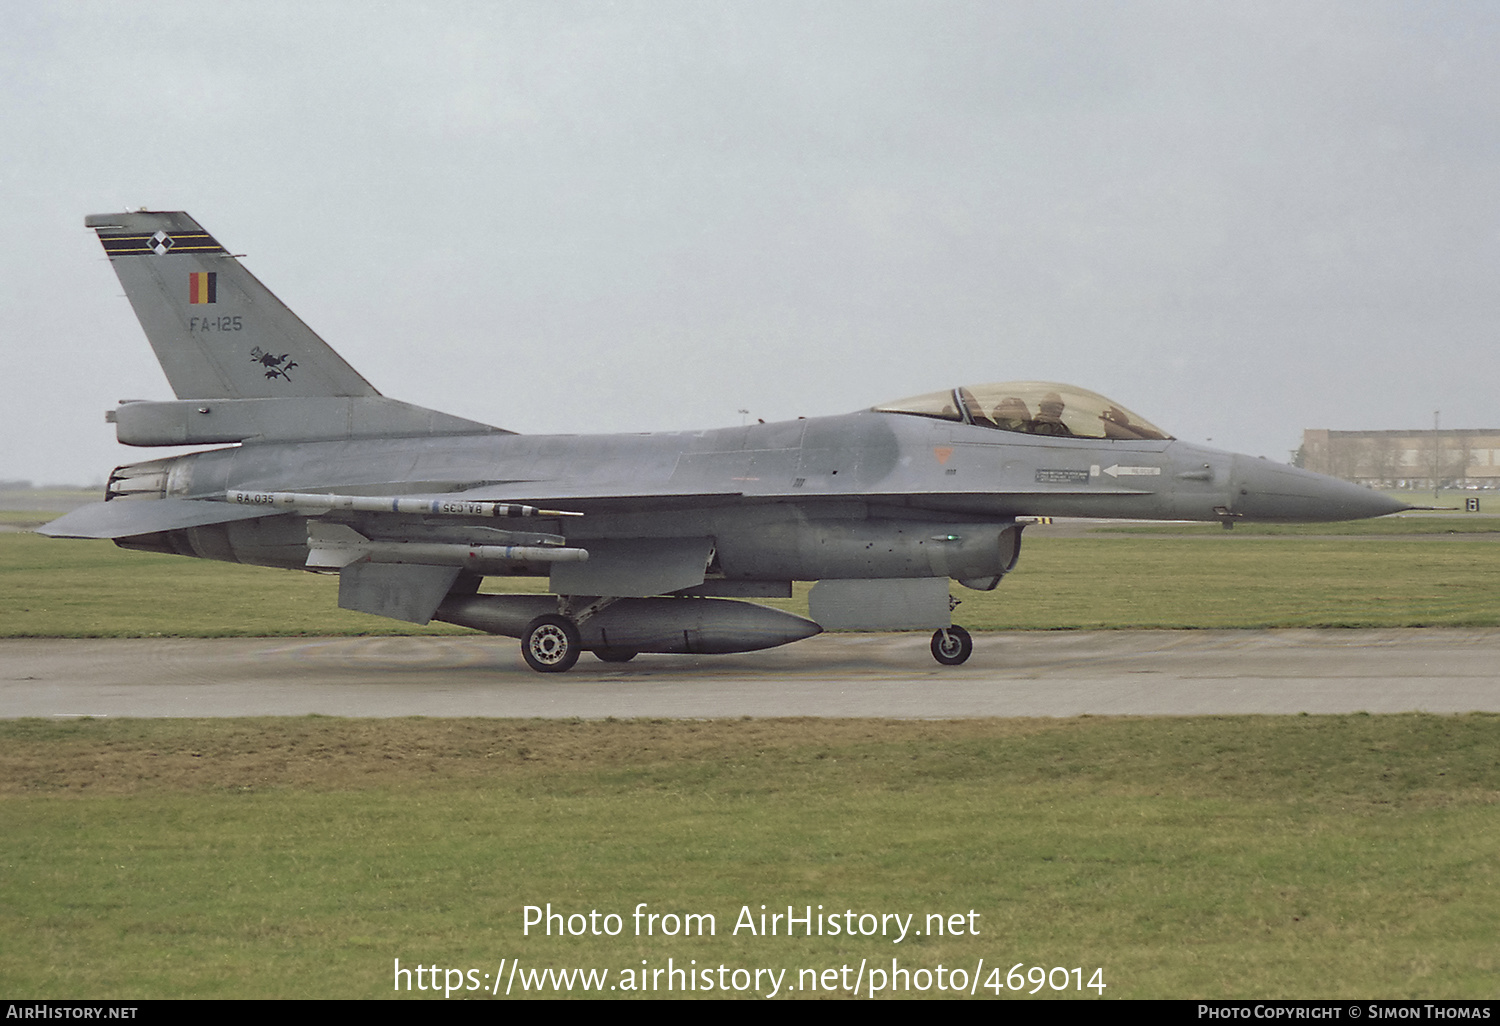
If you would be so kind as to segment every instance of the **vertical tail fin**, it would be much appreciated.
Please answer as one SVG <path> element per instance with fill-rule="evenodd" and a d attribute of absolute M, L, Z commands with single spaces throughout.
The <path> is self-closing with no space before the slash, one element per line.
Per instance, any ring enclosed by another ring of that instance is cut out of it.
<path fill-rule="evenodd" d="M 137 212 L 87 216 L 85 223 L 96 232 L 178 399 L 377 396 L 378 392 L 185 212 Z"/>

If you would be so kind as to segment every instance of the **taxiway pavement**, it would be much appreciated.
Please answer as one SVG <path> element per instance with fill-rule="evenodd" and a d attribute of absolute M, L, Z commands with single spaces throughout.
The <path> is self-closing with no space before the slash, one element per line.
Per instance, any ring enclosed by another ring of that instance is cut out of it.
<path fill-rule="evenodd" d="M 776 650 L 727 656 L 641 655 L 629 664 L 604 664 L 586 654 L 567 675 L 539 675 L 526 668 L 512 639 L 480 637 L 37 640 L 0 640 L 0 717 L 204 717 L 277 715 L 692 718 L 796 716 L 926 718 L 1101 715 L 1171 715 L 1500 711 L 1500 629 L 1359 630 L 1018 632 L 977 635 L 973 658 L 961 668 L 940 667 L 929 657 L 927 634 L 825 635 Z"/>

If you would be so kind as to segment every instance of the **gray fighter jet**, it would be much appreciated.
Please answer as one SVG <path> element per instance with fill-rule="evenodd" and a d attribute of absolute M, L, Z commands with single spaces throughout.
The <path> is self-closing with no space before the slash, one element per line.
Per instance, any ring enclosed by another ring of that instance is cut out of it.
<path fill-rule="evenodd" d="M 434 619 L 519 638 L 525 660 L 538 672 L 566 671 L 585 649 L 612 663 L 642 652 L 725 653 L 775 647 L 831 629 L 934 629 L 931 651 L 940 664 L 962 664 L 973 649 L 969 634 L 951 622 L 950 579 L 969 589 L 991 590 L 1018 564 L 1024 519 L 1057 516 L 1223 521 L 1330 521 L 1385 515 L 1408 507 L 1365 488 L 1291 467 L 1178 441 L 1127 408 L 1079 387 L 1032 381 L 947 388 L 844 415 L 690 432 L 612 435 L 527 436 L 383 397 L 186 213 L 142 211 L 89 217 L 178 399 L 126 402 L 107 414 L 123 444 L 140 446 L 225 445 L 208 451 L 120 466 L 110 476 L 104 501 L 76 510 L 41 529 L 54 537 L 111 538 L 121 547 L 339 575 L 339 606 L 421 624 Z M 812 581 L 808 619 L 737 599 L 790 596 L 793 581 Z M 549 578 L 548 595 L 479 593 L 485 576 Z"/>

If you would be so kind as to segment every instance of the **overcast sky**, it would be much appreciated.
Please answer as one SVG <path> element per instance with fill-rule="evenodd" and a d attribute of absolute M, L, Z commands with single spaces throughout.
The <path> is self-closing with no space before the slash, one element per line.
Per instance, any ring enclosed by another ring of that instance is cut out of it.
<path fill-rule="evenodd" d="M 1422 2 L 822 2 L 150 3 L 0 3 L 0 182 L 14 218 L 0 247 L 0 477 L 86 484 L 160 451 L 118 447 L 102 416 L 118 399 L 172 397 L 84 215 L 141 207 L 187 210 L 385 394 L 527 433 L 680 429 L 843 412 L 960 383 L 1029 379 L 1068 381 L 1106 394 L 1180 437 L 1285 460 L 1305 427 L 1388 428 L 1499 426 L 1500 4 Z"/>

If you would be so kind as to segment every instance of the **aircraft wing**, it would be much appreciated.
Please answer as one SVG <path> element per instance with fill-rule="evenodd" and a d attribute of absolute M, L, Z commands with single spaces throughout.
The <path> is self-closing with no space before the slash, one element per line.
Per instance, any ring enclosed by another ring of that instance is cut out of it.
<path fill-rule="evenodd" d="M 235 505 L 225 502 L 188 499 L 165 498 L 154 500 L 138 500 L 126 499 L 94 503 L 77 509 L 37 529 L 37 533 L 53 537 L 97 539 L 113 539 L 263 517 L 280 513 L 266 508 Z"/>

